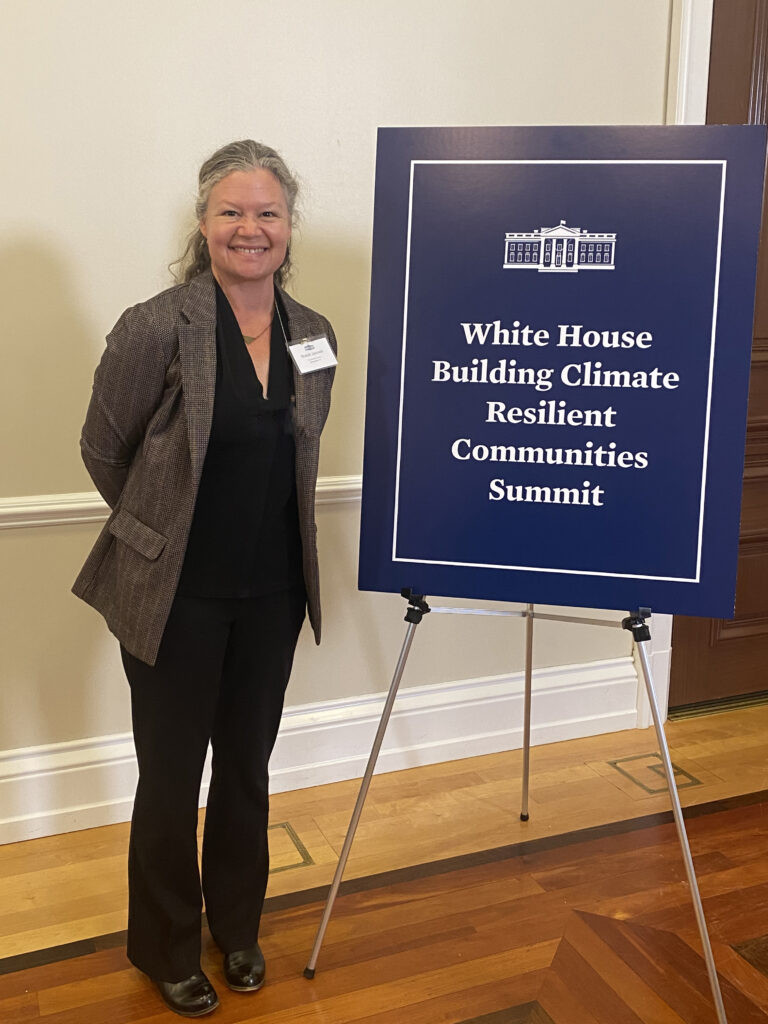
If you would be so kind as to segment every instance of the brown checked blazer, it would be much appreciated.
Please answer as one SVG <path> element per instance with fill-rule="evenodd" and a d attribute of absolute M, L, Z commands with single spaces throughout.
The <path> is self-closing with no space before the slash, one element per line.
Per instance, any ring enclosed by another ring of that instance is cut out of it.
<path fill-rule="evenodd" d="M 180 576 L 211 427 L 216 375 L 216 308 L 214 280 L 210 270 L 125 311 L 107 339 L 107 347 L 95 374 L 93 391 L 81 437 L 82 458 L 95 484 L 112 511 L 73 587 L 74 593 L 103 614 L 109 627 L 131 654 L 154 665 Z M 320 435 L 329 410 L 333 368 L 302 375 L 294 369 L 296 477 L 304 576 L 310 621 L 319 644 L 321 621 L 314 510 Z M 286 332 L 292 341 L 324 333 L 336 351 L 335 335 L 327 320 L 279 290 L 287 316 Z"/>

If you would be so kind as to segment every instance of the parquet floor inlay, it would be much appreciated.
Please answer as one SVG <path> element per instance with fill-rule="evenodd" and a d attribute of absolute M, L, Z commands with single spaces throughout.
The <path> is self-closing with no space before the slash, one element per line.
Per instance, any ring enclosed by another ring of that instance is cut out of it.
<path fill-rule="evenodd" d="M 652 794 L 667 792 L 666 778 L 660 754 L 655 753 L 641 754 L 609 761 L 608 764 L 647 793 Z M 673 769 L 678 790 L 701 785 L 701 781 L 690 772 L 673 763 Z"/>

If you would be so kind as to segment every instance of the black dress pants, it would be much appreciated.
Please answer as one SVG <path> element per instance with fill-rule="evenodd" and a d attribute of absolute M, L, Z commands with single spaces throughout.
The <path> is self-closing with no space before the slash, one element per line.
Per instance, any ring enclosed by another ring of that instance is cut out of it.
<path fill-rule="evenodd" d="M 205 599 L 176 595 L 155 666 L 148 665 L 121 649 L 131 692 L 133 727 L 139 773 L 130 837 L 128 955 L 133 964 L 156 980 L 173 982 L 185 979 L 200 969 L 202 896 L 212 936 L 224 953 L 246 948 L 256 943 L 268 874 L 268 762 L 276 738 L 295 648 L 305 611 L 304 586 L 265 596 L 245 599 Z M 196 838 L 200 784 L 209 741 L 214 752 L 204 831 L 201 887 Z"/>

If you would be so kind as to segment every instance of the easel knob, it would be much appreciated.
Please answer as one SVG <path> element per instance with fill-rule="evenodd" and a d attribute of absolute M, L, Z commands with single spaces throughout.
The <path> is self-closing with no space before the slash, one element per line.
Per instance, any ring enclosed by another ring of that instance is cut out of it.
<path fill-rule="evenodd" d="M 409 623 L 420 624 L 424 614 L 430 613 L 430 609 L 425 599 L 424 595 L 414 593 L 411 588 L 405 588 L 401 590 L 401 596 L 408 601 L 409 606 L 403 619 Z"/>
<path fill-rule="evenodd" d="M 647 641 L 651 639 L 650 629 L 645 620 L 651 616 L 651 608 L 641 607 L 635 612 L 630 613 L 630 615 L 622 620 L 622 628 L 631 631 L 634 639 L 637 642 Z"/>

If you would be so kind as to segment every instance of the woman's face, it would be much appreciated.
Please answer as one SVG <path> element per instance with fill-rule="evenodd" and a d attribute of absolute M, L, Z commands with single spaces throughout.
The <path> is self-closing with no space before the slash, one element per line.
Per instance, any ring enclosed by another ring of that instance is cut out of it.
<path fill-rule="evenodd" d="M 249 171 L 236 171 L 224 178 L 212 188 L 204 217 L 200 224 L 201 232 L 207 240 L 214 275 L 222 286 L 270 280 L 284 261 L 291 234 L 290 216 L 282 187 L 274 175 L 263 168 Z"/>

